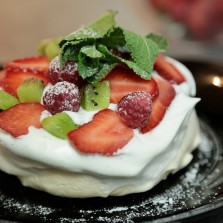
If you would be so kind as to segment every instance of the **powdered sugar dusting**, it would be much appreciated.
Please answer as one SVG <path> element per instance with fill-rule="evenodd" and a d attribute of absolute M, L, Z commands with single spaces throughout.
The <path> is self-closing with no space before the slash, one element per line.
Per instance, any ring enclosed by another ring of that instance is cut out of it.
<path fill-rule="evenodd" d="M 3 195 L 0 195 L 1 206 L 8 210 L 10 212 L 24 213 L 29 215 L 33 216 L 37 215 L 38 216 L 44 220 L 46 220 L 46 217 L 50 214 L 55 212 L 57 210 L 49 207 L 46 207 L 43 205 L 30 206 L 29 204 L 24 203 L 22 204 L 14 198 L 9 198 Z"/>

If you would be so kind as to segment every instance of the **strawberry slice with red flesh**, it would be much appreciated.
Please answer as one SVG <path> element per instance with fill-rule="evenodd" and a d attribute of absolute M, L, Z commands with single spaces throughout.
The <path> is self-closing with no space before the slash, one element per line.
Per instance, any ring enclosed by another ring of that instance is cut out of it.
<path fill-rule="evenodd" d="M 6 63 L 4 68 L 9 71 L 17 71 L 30 72 L 38 74 L 42 74 L 46 75 L 48 74 L 49 64 L 50 62 L 47 57 L 43 56 L 39 56 L 41 57 L 35 57 L 19 59 L 11 61 L 7 63 Z"/>
<path fill-rule="evenodd" d="M 42 74 L 38 74 L 30 72 L 16 71 L 18 72 L 11 71 L 7 71 L 7 72 L 4 78 L 0 79 L 0 87 L 1 85 L 3 89 L 9 93 L 15 96 L 17 96 L 17 89 L 23 82 L 25 80 L 28 78 L 37 78 L 43 80 L 45 85 L 47 85 L 49 82 L 49 78 Z"/>
<path fill-rule="evenodd" d="M 182 83 L 183 82 L 185 82 L 185 78 L 184 77 L 180 72 L 174 65 L 167 61 L 163 55 L 159 54 L 156 59 L 154 66 L 154 70 L 156 70 L 160 76 L 164 78 L 164 79 L 168 81 L 172 84 L 176 84 L 178 85 Z"/>
<path fill-rule="evenodd" d="M 4 78 L 5 76 L 5 71 L 4 70 L 0 70 L 0 80 Z"/>
<path fill-rule="evenodd" d="M 12 136 L 17 137 L 22 136 L 20 135 L 25 135 L 28 133 L 28 129 L 31 125 L 37 128 L 41 128 L 42 126 L 40 122 L 40 117 L 42 113 L 45 109 L 40 103 L 22 103 L 14 106 L 0 113 L 0 128 L 11 134 Z"/>
<path fill-rule="evenodd" d="M 154 128 L 160 123 L 164 116 L 166 112 L 166 111 L 170 105 L 176 94 L 174 89 L 172 85 L 167 81 L 162 79 L 158 79 L 157 77 L 156 81 L 158 85 L 159 89 L 159 94 L 157 98 L 152 102 L 152 112 L 151 112 L 149 120 L 146 126 L 141 129 L 142 134 L 143 133 L 146 133 L 153 129 Z"/>
<path fill-rule="evenodd" d="M 117 103 L 126 95 L 130 92 L 144 91 L 148 93 L 154 98 L 158 95 L 158 89 L 157 84 L 153 78 L 150 79 L 152 80 L 147 80 L 143 79 L 131 70 L 120 66 L 115 68 L 108 74 L 108 76 L 104 79 L 109 80 L 110 86 L 110 94 L 111 94 L 110 98 L 110 102 L 113 103 Z"/>
<path fill-rule="evenodd" d="M 134 134 L 133 130 L 125 125 L 121 120 L 119 116 L 116 112 L 109 109 L 104 109 L 95 114 L 93 120 L 83 125 L 79 128 L 68 133 L 68 136 L 72 144 L 80 151 L 86 153 L 97 153 L 105 155 L 111 155 L 119 149 L 123 148 L 132 138 Z"/>
<path fill-rule="evenodd" d="M 4 87 L 3 86 L 3 84 L 1 80 L 5 77 L 5 71 L 3 70 L 1 71 L 0 72 L 0 88 Z"/>

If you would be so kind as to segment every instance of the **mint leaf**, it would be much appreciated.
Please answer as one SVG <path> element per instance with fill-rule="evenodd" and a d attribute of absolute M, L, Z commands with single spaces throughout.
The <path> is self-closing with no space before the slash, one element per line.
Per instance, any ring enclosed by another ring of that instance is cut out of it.
<path fill-rule="evenodd" d="M 95 41 L 95 40 L 91 38 L 87 38 L 89 39 L 77 40 L 64 43 L 61 49 L 60 56 L 60 60 L 61 66 L 63 66 L 65 65 L 67 61 L 77 61 L 79 52 L 82 47 L 88 45 L 94 45 Z"/>
<path fill-rule="evenodd" d="M 98 72 L 99 66 L 99 59 L 97 58 L 98 59 L 93 58 L 93 59 L 87 56 L 84 53 L 80 52 L 78 56 L 78 58 L 77 62 L 79 75 L 84 79 L 86 79 L 86 78 L 96 74 Z"/>
<path fill-rule="evenodd" d="M 160 35 L 154 34 L 155 33 L 151 33 L 149 34 L 145 37 L 151 40 L 156 43 L 159 48 L 159 52 L 164 52 L 168 50 L 168 44 L 167 39 Z"/>
<path fill-rule="evenodd" d="M 101 43 L 109 48 L 116 49 L 120 51 L 120 52 L 124 52 L 128 51 L 126 47 L 126 43 L 124 34 L 123 33 L 123 29 L 119 27 L 112 27 L 108 32 L 103 38 L 101 41 Z"/>
<path fill-rule="evenodd" d="M 85 79 L 90 83 L 94 83 L 100 80 L 107 75 L 118 61 L 116 58 L 111 57 L 107 56 L 102 52 L 95 47 L 95 45 L 91 45 L 93 46 L 86 46 L 82 47 L 78 56 L 78 70 L 81 77 Z"/>
<path fill-rule="evenodd" d="M 112 61 L 109 62 L 111 63 L 106 62 L 100 57 L 96 58 L 87 56 L 85 53 L 81 52 L 80 51 L 78 58 L 78 71 L 80 75 L 83 79 L 85 79 L 90 83 L 96 83 L 106 76 L 117 64 Z M 92 56 L 91 53 L 90 56 Z"/>
<path fill-rule="evenodd" d="M 106 77 L 109 72 L 111 72 L 111 70 L 118 64 L 116 63 L 111 64 L 105 63 L 101 63 L 99 67 L 98 72 L 94 75 L 90 77 L 86 78 L 86 79 L 89 83 L 94 84 L 100 81 L 101 80 L 105 77 Z"/>
<path fill-rule="evenodd" d="M 115 63 L 121 62 L 125 64 L 137 74 L 143 78 L 143 79 L 150 80 L 151 78 L 151 77 L 150 73 L 149 73 L 144 70 L 134 62 L 129 60 L 124 59 L 116 55 L 115 55 L 109 51 L 107 47 L 103 45 L 99 45 L 98 48 L 99 51 L 103 53 L 104 53 L 105 57 L 108 60 L 106 61 L 111 63 L 111 62 Z"/>
<path fill-rule="evenodd" d="M 85 46 L 81 48 L 80 52 L 84 54 L 88 57 L 93 58 L 91 59 L 96 58 L 101 58 L 103 55 L 96 49 L 95 45 L 90 45 L 92 46 Z"/>
<path fill-rule="evenodd" d="M 66 43 L 62 46 L 61 51 L 59 57 L 60 55 L 60 62 L 62 68 L 66 63 L 68 61 L 77 61 L 77 58 L 79 49 L 78 44 L 80 43 L 76 42 L 67 42 L 69 43 Z"/>
<path fill-rule="evenodd" d="M 128 48 L 135 63 L 142 69 L 149 73 L 151 73 L 153 70 L 153 66 L 156 58 L 158 54 L 158 46 L 152 41 L 143 36 L 137 35 L 137 34 L 130 31 L 124 30 L 125 40 L 126 38 L 126 44 Z"/>
<path fill-rule="evenodd" d="M 114 63 L 118 63 L 121 62 L 121 58 L 117 56 L 110 51 L 109 50 L 106 46 L 102 44 L 98 44 L 97 47 L 98 51 L 100 51 L 104 56 L 104 58 L 103 58 L 106 63 L 110 63 L 110 64 Z"/>
<path fill-rule="evenodd" d="M 116 13 L 112 11 L 108 11 L 108 12 L 104 14 L 104 15 L 93 23 L 81 29 L 75 31 L 70 34 L 66 37 L 65 38 L 66 41 L 81 40 L 79 39 L 95 38 L 93 39 L 102 38 L 114 25 L 115 27 L 115 22 L 114 18 Z"/>
<path fill-rule="evenodd" d="M 134 62 L 125 60 L 124 63 L 132 70 L 142 78 L 146 80 L 150 80 L 151 78 L 151 73 L 149 73 L 144 70 L 135 63 Z"/>

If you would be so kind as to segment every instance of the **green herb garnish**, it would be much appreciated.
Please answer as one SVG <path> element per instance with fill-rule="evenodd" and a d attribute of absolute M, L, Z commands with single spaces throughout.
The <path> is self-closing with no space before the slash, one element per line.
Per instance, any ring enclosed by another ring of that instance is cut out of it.
<path fill-rule="evenodd" d="M 167 50 L 168 46 L 166 39 L 164 37 L 151 33 L 146 36 L 142 36 L 117 26 L 114 19 L 116 13 L 111 11 L 110 11 L 93 23 L 81 29 L 77 30 L 70 34 L 61 41 L 60 46 L 61 47 L 60 56 L 61 66 L 65 65 L 67 61 L 76 61 L 78 65 L 78 70 L 81 77 L 91 83 L 96 83 L 106 76 L 118 63 L 123 63 L 144 79 L 149 80 L 151 77 L 155 60 L 159 52 L 163 52 Z M 114 53 L 114 49 L 118 52 L 130 54 L 130 59 L 125 59 Z"/>

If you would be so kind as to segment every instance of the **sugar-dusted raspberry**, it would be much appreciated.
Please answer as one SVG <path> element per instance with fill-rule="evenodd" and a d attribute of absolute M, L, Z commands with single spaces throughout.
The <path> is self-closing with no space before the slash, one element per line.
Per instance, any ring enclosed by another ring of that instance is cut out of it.
<path fill-rule="evenodd" d="M 128 126 L 131 128 L 140 128 L 144 127 L 147 123 L 152 109 L 152 97 L 149 93 L 141 91 L 137 91 L 139 92 L 133 92 L 129 93 L 122 98 L 119 102 L 118 105 L 118 112 L 121 118 L 126 124 Z"/>
<path fill-rule="evenodd" d="M 66 81 L 75 84 L 79 87 L 81 84 L 83 80 L 82 79 L 79 75 L 78 71 L 77 64 L 76 62 L 67 62 L 66 65 L 61 68 L 60 63 L 59 56 L 56 56 L 51 62 L 49 68 L 49 77 L 50 81 L 52 84 L 56 84 L 57 82 Z"/>
<path fill-rule="evenodd" d="M 74 84 L 64 81 L 63 82 L 59 82 L 48 88 L 43 97 L 43 103 L 46 109 L 52 114 L 61 113 L 59 112 L 68 111 L 72 111 L 76 112 L 79 110 L 80 104 L 81 99 L 80 94 L 78 87 Z"/>

